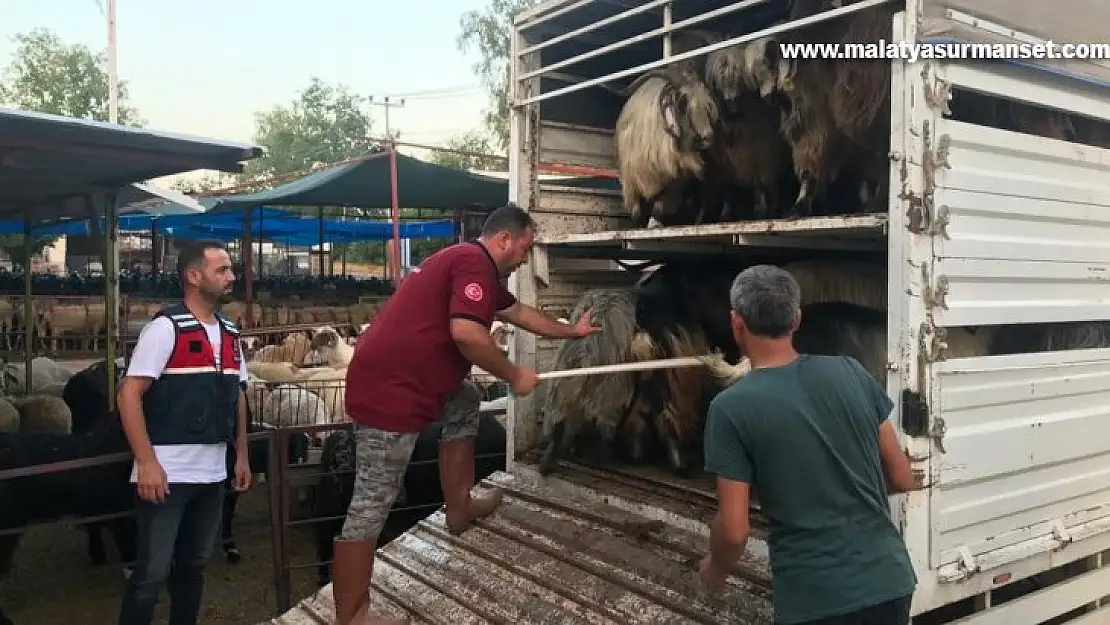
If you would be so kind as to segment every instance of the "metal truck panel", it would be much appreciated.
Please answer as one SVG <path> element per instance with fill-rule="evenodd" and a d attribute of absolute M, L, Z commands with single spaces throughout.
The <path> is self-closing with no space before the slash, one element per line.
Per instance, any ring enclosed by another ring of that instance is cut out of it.
<path fill-rule="evenodd" d="M 1110 413 L 1110 348 L 958 359 L 935 364 L 944 434 L 943 451 L 935 458 L 931 503 L 931 564 L 934 569 L 968 554 L 976 556 L 1110 515 L 1110 441 L 1105 432 Z"/>
<path fill-rule="evenodd" d="M 498 512 L 455 538 L 446 532 L 442 509 L 377 552 L 371 604 L 380 615 L 412 617 L 412 622 L 445 625 L 500 623 L 515 625 L 558 623 L 608 625 L 671 623 L 679 624 L 737 622 L 757 624 L 772 623 L 765 543 L 756 535 L 724 594 L 712 595 L 700 588 L 695 566 L 708 547 L 705 521 L 715 513 L 712 499 L 688 489 L 666 497 L 643 489 L 636 481 L 569 465 L 567 473 L 545 479 L 524 468 L 514 475 L 498 472 L 482 484 L 504 487 L 506 496 Z M 271 622 L 275 625 L 304 625 L 333 622 L 334 606 L 330 584 Z"/>
<path fill-rule="evenodd" d="M 938 159 L 944 159 L 936 174 L 935 202 L 940 233 L 935 240 L 934 288 L 943 303 L 933 312 L 937 326 L 986 325 L 1008 323 L 1064 322 L 1104 319 L 1110 298 L 1110 150 L 1103 149 L 963 123 L 939 118 L 936 127 Z"/>

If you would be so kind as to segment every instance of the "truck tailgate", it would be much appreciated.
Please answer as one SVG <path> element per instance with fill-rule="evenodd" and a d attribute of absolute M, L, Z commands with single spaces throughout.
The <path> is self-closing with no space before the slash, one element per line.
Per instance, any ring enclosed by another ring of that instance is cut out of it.
<path fill-rule="evenodd" d="M 515 474 L 497 472 L 481 485 L 505 488 L 505 498 L 498 512 L 455 538 L 446 533 L 441 509 L 377 552 L 371 604 L 380 615 L 407 616 L 415 623 L 454 625 L 474 623 L 528 624 L 533 623 L 772 623 L 766 544 L 757 529 L 724 594 L 712 597 L 697 581 L 696 564 L 708 548 L 707 523 L 715 513 L 713 498 L 696 491 L 655 484 L 567 463 L 554 475 L 543 479 L 528 466 L 517 466 Z M 334 606 L 330 584 L 270 623 L 296 625 L 334 622 Z"/>

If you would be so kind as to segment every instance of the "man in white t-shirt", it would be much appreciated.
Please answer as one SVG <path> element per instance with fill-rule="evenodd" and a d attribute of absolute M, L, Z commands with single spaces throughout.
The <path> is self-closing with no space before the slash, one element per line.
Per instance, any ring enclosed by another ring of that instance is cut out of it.
<path fill-rule="evenodd" d="M 177 263 L 184 293 L 183 303 L 161 311 L 142 331 L 117 397 L 121 421 L 135 459 L 131 480 L 137 487 L 138 554 L 121 607 L 118 625 L 150 625 L 161 585 L 166 582 L 170 597 L 170 625 L 195 625 L 198 621 L 203 590 L 203 571 L 213 551 L 220 528 L 228 442 L 236 444 L 234 486 L 239 492 L 248 489 L 251 480 L 246 443 L 246 408 L 241 385 L 248 377 L 237 327 L 216 311 L 222 296 L 229 292 L 234 279 L 229 255 L 221 242 L 201 241 L 183 247 Z"/>

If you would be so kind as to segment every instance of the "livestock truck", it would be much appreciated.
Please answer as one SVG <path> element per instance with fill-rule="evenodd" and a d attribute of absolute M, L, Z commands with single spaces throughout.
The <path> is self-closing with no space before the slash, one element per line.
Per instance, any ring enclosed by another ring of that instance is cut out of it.
<path fill-rule="evenodd" d="M 887 390 L 897 406 L 893 417 L 922 489 L 890 497 L 891 513 L 903 536 L 919 579 L 911 610 L 916 623 L 1028 624 L 1054 622 L 1088 625 L 1110 621 L 1110 350 L 1099 347 L 956 358 L 946 354 L 946 331 L 970 326 L 1016 332 L 1039 325 L 1103 321 L 1110 317 L 1110 149 L 956 120 L 944 110 L 949 95 L 968 91 L 998 102 L 1024 102 L 1102 128 L 1110 116 L 1110 63 L 1099 59 L 874 59 L 891 65 L 889 200 L 880 212 L 650 228 L 632 228 L 617 184 L 539 178 L 540 174 L 615 171 L 614 130 L 630 81 L 651 69 L 799 27 L 784 20 L 787 2 L 549 0 L 515 17 L 511 45 L 510 199 L 529 210 L 539 229 L 534 253 L 509 281 L 519 300 L 563 317 L 586 289 L 629 285 L 641 276 L 627 269 L 636 261 L 735 256 L 773 249 L 814 255 L 840 253 L 878 256 L 887 268 Z M 376 606 L 436 623 L 771 623 L 772 616 L 765 525 L 758 525 L 724 595 L 710 596 L 696 582 L 696 563 L 708 548 L 708 525 L 717 509 L 711 480 L 683 480 L 650 465 L 598 467 L 566 459 L 554 474 L 542 478 L 536 467 L 544 431 L 540 413 L 546 382 L 535 393 L 508 403 L 509 455 L 507 470 L 486 481 L 507 488 L 502 510 L 457 538 L 445 533 L 441 511 L 380 551 L 374 582 Z M 1013 44 L 1100 42 L 1110 21 L 1110 5 L 1100 0 L 905 0 L 893 16 L 887 41 Z M 552 368 L 559 344 L 517 330 L 510 341 L 513 359 L 542 371 Z M 672 32 L 691 27 L 728 30 L 730 39 L 672 55 Z M 803 18 L 808 25 L 883 3 L 867 0 Z"/>

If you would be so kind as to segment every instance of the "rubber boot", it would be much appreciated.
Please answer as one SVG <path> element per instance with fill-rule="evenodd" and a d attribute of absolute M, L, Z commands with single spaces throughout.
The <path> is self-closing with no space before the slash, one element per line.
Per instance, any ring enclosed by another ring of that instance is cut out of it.
<path fill-rule="evenodd" d="M 494 512 L 501 502 L 502 494 L 499 489 L 478 497 L 472 497 L 469 492 L 475 483 L 475 437 L 456 440 L 444 441 L 440 442 L 440 479 L 446 507 L 447 528 L 450 534 L 459 536 L 474 520 L 488 516 Z"/>

